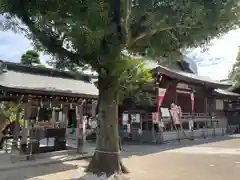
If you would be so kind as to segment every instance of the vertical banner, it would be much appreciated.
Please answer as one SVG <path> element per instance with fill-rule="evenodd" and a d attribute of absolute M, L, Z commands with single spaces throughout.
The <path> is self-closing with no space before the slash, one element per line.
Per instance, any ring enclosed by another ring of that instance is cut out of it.
<path fill-rule="evenodd" d="M 193 130 L 194 124 L 193 120 L 194 116 L 193 118 L 194 108 L 194 92 L 191 92 L 191 106 L 192 110 L 191 108 L 192 112 L 192 118 L 189 122 L 189 129 L 192 130 Z"/>
<path fill-rule="evenodd" d="M 122 124 L 124 125 L 128 124 L 128 114 L 124 113 L 122 115 Z"/>
<path fill-rule="evenodd" d="M 195 93 L 191 92 L 191 102 L 192 114 L 194 111 L 194 94 Z"/>
<path fill-rule="evenodd" d="M 129 136 L 131 133 L 131 125 L 129 124 L 127 124 L 127 130 Z"/>
<path fill-rule="evenodd" d="M 166 93 L 166 89 L 162 88 L 158 88 L 158 92 L 157 107 L 157 112 L 159 112 L 161 106 L 165 95 Z"/>
<path fill-rule="evenodd" d="M 156 122 L 157 122 L 161 121 L 159 119 L 159 114 L 160 108 L 162 104 L 164 97 L 166 93 L 166 89 L 162 88 L 158 88 L 158 92 L 157 105 L 157 110 L 156 119 L 157 117 Z"/>

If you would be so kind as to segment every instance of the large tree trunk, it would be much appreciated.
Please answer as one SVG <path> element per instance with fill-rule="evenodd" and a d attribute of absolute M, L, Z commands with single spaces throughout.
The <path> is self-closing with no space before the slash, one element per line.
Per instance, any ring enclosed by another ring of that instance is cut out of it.
<path fill-rule="evenodd" d="M 106 173 L 108 176 L 116 172 L 121 172 L 120 161 L 119 145 L 118 112 L 118 101 L 119 81 L 117 77 L 109 77 L 103 78 L 99 77 L 98 86 L 100 96 L 99 97 L 99 110 L 97 134 L 97 146 L 93 157 L 88 167 L 87 171 L 99 174 L 100 173 Z"/>

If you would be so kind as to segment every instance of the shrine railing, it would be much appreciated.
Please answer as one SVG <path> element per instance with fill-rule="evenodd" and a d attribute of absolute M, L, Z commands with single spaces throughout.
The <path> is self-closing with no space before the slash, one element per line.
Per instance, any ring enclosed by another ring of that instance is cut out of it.
<path fill-rule="evenodd" d="M 182 117 L 185 118 L 183 117 L 188 118 L 193 118 L 191 117 L 200 118 L 210 118 L 210 116 L 206 113 L 182 113 Z"/>
<path fill-rule="evenodd" d="M 211 117 L 206 113 L 182 113 L 182 118 L 180 118 L 184 121 L 188 121 L 190 119 L 194 119 L 196 121 L 209 121 L 213 120 L 214 118 L 213 116 L 213 119 L 211 119 Z M 164 116 L 166 117 L 162 117 L 163 121 L 167 122 L 171 120 L 171 116 Z"/>

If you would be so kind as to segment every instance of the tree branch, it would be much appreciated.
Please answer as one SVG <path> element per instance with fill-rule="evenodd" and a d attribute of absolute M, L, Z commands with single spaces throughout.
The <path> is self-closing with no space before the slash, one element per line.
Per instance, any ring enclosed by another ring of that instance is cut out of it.
<path fill-rule="evenodd" d="M 124 32 L 123 37 L 124 35 L 123 40 L 124 45 L 128 44 L 130 39 L 129 35 L 130 36 L 129 30 L 131 22 L 130 16 L 131 18 L 132 4 L 132 0 L 124 0 L 123 3 L 123 8 L 124 6 L 123 11 L 124 11 L 123 14 L 123 28 Z"/>
<path fill-rule="evenodd" d="M 169 27 L 158 29 L 151 30 L 150 32 L 148 31 L 149 32 L 144 32 L 135 38 L 128 46 L 129 47 L 130 47 L 139 41 L 143 39 L 148 36 L 152 36 L 157 33 L 159 32 L 168 31 L 173 29 L 180 28 L 190 29 L 201 28 L 199 27 L 194 27 L 182 25 L 178 25 L 170 27 Z"/>
<path fill-rule="evenodd" d="M 65 58 L 69 59 L 74 63 L 79 66 L 84 65 L 83 62 L 91 61 L 89 60 L 91 59 L 86 59 L 86 57 L 83 58 L 79 53 L 75 53 L 68 50 L 63 47 L 63 41 L 59 40 L 59 38 L 58 37 L 53 35 L 54 33 L 55 32 L 51 31 L 48 33 L 42 31 L 37 28 L 36 27 L 33 21 L 33 20 L 30 19 L 30 16 L 28 12 L 24 8 L 14 13 L 29 29 L 32 33 L 33 37 L 39 41 L 47 50 L 47 51 L 51 53 L 56 54 L 61 58 Z"/>

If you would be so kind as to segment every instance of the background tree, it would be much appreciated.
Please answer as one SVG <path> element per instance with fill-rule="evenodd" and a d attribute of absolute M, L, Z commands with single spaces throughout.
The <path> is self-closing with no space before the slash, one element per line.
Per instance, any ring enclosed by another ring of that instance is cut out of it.
<path fill-rule="evenodd" d="M 19 105 L 14 103 L 8 102 L 4 102 L 6 103 L 2 103 L 0 109 L 0 115 L 1 113 L 4 118 L 5 116 L 6 122 L 11 122 L 16 120 L 16 115 L 18 110 L 20 109 L 21 112 L 22 110 L 19 106 Z"/>
<path fill-rule="evenodd" d="M 29 50 L 21 56 L 21 58 L 20 63 L 26 65 L 40 64 L 40 62 L 39 53 L 37 51 L 31 50 Z"/>
<path fill-rule="evenodd" d="M 38 66 L 36 67 L 45 68 L 47 67 L 43 64 L 39 64 L 40 65 L 36 65 Z"/>
<path fill-rule="evenodd" d="M 0 0 L 1 13 L 7 17 L 8 22 L 15 22 L 17 17 L 27 27 L 28 37 L 34 41 L 36 47 L 49 53 L 56 57 L 55 67 L 74 67 L 89 66 L 98 73 L 99 105 L 99 126 L 97 136 L 97 148 L 88 169 L 89 171 L 98 172 L 105 172 L 109 174 L 120 171 L 120 165 L 118 140 L 118 121 L 117 112 L 119 100 L 120 78 L 129 68 L 130 60 L 126 60 L 125 54 L 133 54 L 146 55 L 156 59 L 160 57 L 168 59 L 169 56 L 174 58 L 182 55 L 182 50 L 186 48 L 198 46 L 207 42 L 211 39 L 226 32 L 236 26 L 239 21 L 239 0 L 200 0 L 196 1 L 186 0 L 157 0 L 153 1 L 145 0 L 107 0 L 94 0 L 88 1 L 84 0 L 80 1 L 72 0 L 65 1 L 57 0 L 48 1 L 42 0 L 32 1 Z M 20 24 L 14 23 L 9 23 L 15 29 Z"/>
<path fill-rule="evenodd" d="M 3 106 L 1 103 L 0 108 L 0 131 L 3 127 L 4 128 L 5 125 L 7 121 L 7 118 L 3 108 Z"/>
<path fill-rule="evenodd" d="M 127 98 L 131 97 L 139 102 L 142 101 L 139 99 L 144 99 L 142 98 L 144 97 L 139 94 L 144 94 L 142 90 L 142 86 L 145 84 L 150 84 L 152 81 L 152 74 L 150 73 L 150 69 L 145 68 L 145 62 L 143 62 L 139 60 L 131 60 L 129 63 L 129 68 L 125 70 L 120 78 L 119 100 L 119 103 L 122 103 L 125 98 Z"/>
<path fill-rule="evenodd" d="M 238 50 L 237 58 L 236 56 L 236 61 L 233 66 L 232 70 L 229 76 L 230 78 L 231 79 L 232 79 L 234 83 L 240 83 L 240 47 Z"/>

